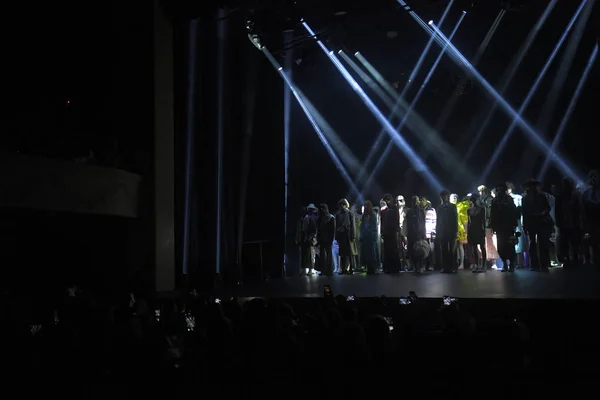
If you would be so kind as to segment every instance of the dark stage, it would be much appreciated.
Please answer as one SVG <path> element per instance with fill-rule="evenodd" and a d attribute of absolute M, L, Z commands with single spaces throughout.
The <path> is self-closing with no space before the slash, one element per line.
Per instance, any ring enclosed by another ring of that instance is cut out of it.
<path fill-rule="evenodd" d="M 407 296 L 411 290 L 416 292 L 419 297 L 428 298 L 439 298 L 445 295 L 461 298 L 490 298 L 495 299 L 504 298 L 527 299 L 600 299 L 600 272 L 591 267 L 585 267 L 574 271 L 567 271 L 560 268 L 553 268 L 547 273 L 524 270 L 508 273 L 492 270 L 485 273 L 475 274 L 469 271 L 460 271 L 455 274 L 443 274 L 436 272 L 429 272 L 418 276 L 411 272 L 406 272 L 396 275 L 384 275 L 368 276 L 364 274 L 356 274 L 352 276 L 343 276 L 323 277 L 319 276 L 278 279 L 260 283 L 247 283 L 240 286 L 231 294 L 240 297 L 305 297 L 312 298 L 322 296 L 324 285 L 330 284 L 335 294 L 348 295 L 352 294 L 359 297 L 368 297 L 379 296 L 396 297 Z"/>

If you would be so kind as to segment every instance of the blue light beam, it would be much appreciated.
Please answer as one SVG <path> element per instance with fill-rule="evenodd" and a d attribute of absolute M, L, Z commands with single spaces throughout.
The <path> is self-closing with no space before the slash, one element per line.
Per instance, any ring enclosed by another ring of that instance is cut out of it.
<path fill-rule="evenodd" d="M 350 176 L 344 167 L 341 161 L 329 143 L 314 117 L 313 117 L 303 99 L 304 97 L 299 90 L 285 72 L 281 66 L 266 47 L 262 47 L 261 50 L 287 84 L 297 101 L 328 153 L 334 163 L 349 187 L 355 195 L 359 196 L 360 192 L 352 180 Z"/>
<path fill-rule="evenodd" d="M 510 84 L 523 60 L 531 47 L 541 29 L 552 11 L 553 10 L 557 0 L 551 0 L 546 7 L 544 11 L 534 26 L 529 33 L 516 55 L 512 60 L 511 63 L 503 75 L 501 82 L 499 92 L 502 96 Z M 497 104 L 495 102 L 488 112 L 483 123 L 480 124 L 474 139 L 472 140 L 465 157 L 465 164 L 475 150 L 492 118 L 497 108 Z"/>
<path fill-rule="evenodd" d="M 387 83 L 375 68 L 357 51 L 354 55 L 394 99 L 397 95 L 396 103 L 392 109 L 391 113 L 388 118 L 389 120 L 395 115 L 398 108 L 403 102 L 409 88 L 416 78 L 430 50 L 434 43 L 434 36 L 432 35 L 428 41 L 423 51 L 411 73 L 399 96 Z M 385 138 L 385 133 L 383 129 L 379 132 L 378 136 L 366 158 L 362 168 L 357 178 L 357 183 L 360 185 L 364 179 L 368 168 Z M 442 26 L 455 0 L 451 0 L 446 7 L 440 19 L 438 24 Z M 407 7 L 406 3 L 402 1 L 404 7 Z M 367 179 L 367 183 L 371 178 L 372 174 Z M 388 143 L 389 148 L 393 142 Z"/>
<path fill-rule="evenodd" d="M 552 155 L 558 146 L 563 136 L 569 121 L 575 109 L 578 99 L 582 92 L 586 82 L 593 67 L 598 54 L 599 49 L 598 44 L 596 44 L 585 69 L 580 79 L 576 89 L 571 99 L 571 101 L 563 117 L 553 140 L 551 147 L 551 151 L 547 156 L 539 174 L 539 180 L 543 180 L 546 174 L 552 159 Z"/>
<path fill-rule="evenodd" d="M 330 51 L 316 35 L 315 33 L 305 21 L 301 20 L 302 24 L 307 31 L 314 39 L 322 50 L 327 56 L 353 89 L 361 98 L 367 107 L 382 126 L 391 138 L 403 152 L 412 164 L 414 169 L 424 175 L 430 185 L 436 190 L 442 190 L 442 186 L 437 179 L 429 170 L 423 162 L 406 141 L 394 128 L 384 115 L 378 109 L 373 102 L 353 77 L 346 69 L 335 55 L 333 51 Z"/>
<path fill-rule="evenodd" d="M 430 69 L 408 109 L 404 117 L 401 121 L 397 128 L 399 131 L 403 129 L 409 117 L 414 110 L 423 93 L 446 51 L 448 46 L 444 46 Z M 362 191 L 368 190 L 372 181 L 387 158 L 393 147 L 393 142 L 390 141 L 371 173 Z M 452 40 L 466 15 L 466 11 L 463 11 L 458 21 L 450 34 L 449 39 Z"/>
<path fill-rule="evenodd" d="M 478 182 L 484 182 L 495 165 L 508 142 L 514 133 L 518 123 L 519 118 L 520 119 L 536 93 L 538 88 L 549 69 L 552 63 L 558 54 L 585 5 L 588 0 L 583 0 L 559 40 L 546 62 L 544 66 L 536 78 L 526 97 L 518 111 L 517 110 L 518 115 L 514 116 L 513 120 L 488 162 Z M 539 138 L 545 142 L 541 137 Z"/>
<path fill-rule="evenodd" d="M 513 117 L 532 143 L 542 152 L 550 152 L 551 148 L 531 126 L 528 122 L 523 119 L 517 112 L 493 87 L 472 65 L 437 27 L 433 26 L 435 32 L 439 39 L 438 43 L 441 47 L 447 42 L 451 52 L 452 58 L 472 75 L 484 88 L 504 110 L 505 112 Z M 569 166 L 566 163 L 558 154 L 554 154 L 555 160 L 560 170 L 566 175 L 570 177 L 575 181 L 579 181 L 580 179 L 573 169 Z"/>

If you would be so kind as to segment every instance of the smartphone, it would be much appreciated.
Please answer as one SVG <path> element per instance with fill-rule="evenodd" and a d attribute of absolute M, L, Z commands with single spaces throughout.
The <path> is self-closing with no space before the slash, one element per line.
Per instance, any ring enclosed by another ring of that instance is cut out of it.
<path fill-rule="evenodd" d="M 333 297 L 333 293 L 332 289 L 330 285 L 325 285 L 324 288 L 324 298 Z"/>
<path fill-rule="evenodd" d="M 160 318 L 161 310 L 159 309 L 155 309 L 155 318 L 157 322 L 160 322 Z"/>
<path fill-rule="evenodd" d="M 355 301 L 355 297 L 354 295 L 350 295 L 347 297 L 347 301 L 350 302 Z"/>
<path fill-rule="evenodd" d="M 221 299 L 219 298 L 215 298 L 215 304 L 221 304 Z"/>
<path fill-rule="evenodd" d="M 452 303 L 456 301 L 456 298 L 453 298 L 448 296 L 444 296 L 443 299 L 443 304 L 444 306 L 448 306 Z"/>
<path fill-rule="evenodd" d="M 399 300 L 399 304 L 402 305 L 408 305 L 412 303 L 412 301 L 410 297 L 401 297 Z"/>
<path fill-rule="evenodd" d="M 190 332 L 194 330 L 196 325 L 195 318 L 195 317 L 188 313 L 187 313 L 185 317 L 186 319 L 187 330 Z"/>
<path fill-rule="evenodd" d="M 384 318 L 388 324 L 389 328 L 390 333 L 392 330 L 393 332 L 394 327 L 393 326 L 393 319 L 389 317 L 384 317 Z"/>
<path fill-rule="evenodd" d="M 33 324 L 29 326 L 30 332 L 32 336 L 34 336 L 41 331 L 42 327 L 42 325 L 40 324 Z"/>

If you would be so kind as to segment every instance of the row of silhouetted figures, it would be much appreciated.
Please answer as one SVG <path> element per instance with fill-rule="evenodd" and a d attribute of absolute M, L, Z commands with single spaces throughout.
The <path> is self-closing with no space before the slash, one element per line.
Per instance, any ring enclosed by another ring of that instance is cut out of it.
<path fill-rule="evenodd" d="M 425 197 L 412 196 L 408 204 L 403 195 L 385 194 L 377 207 L 368 199 L 360 208 L 344 199 L 339 200 L 335 214 L 331 213 L 327 204 L 308 204 L 297 224 L 296 241 L 300 251 L 300 274 L 313 275 L 314 269 L 322 275 L 384 272 L 390 274 L 406 271 L 422 272 L 437 270 L 444 273 L 453 273 L 462 269 L 469 269 L 476 274 L 491 269 L 511 272 L 518 268 L 529 268 L 535 271 L 547 271 L 552 267 L 574 268 L 583 264 L 598 264 L 593 255 L 600 254 L 600 194 L 598 188 L 598 171 L 592 170 L 588 176 L 588 185 L 577 187 L 571 179 L 564 178 L 548 192 L 543 190 L 541 182 L 531 179 L 523 184 L 523 194 L 517 194 L 515 185 L 510 182 L 502 182 L 490 189 L 484 185 L 478 187 L 477 192 L 463 197 L 445 190 L 440 193 L 440 201 L 436 207 Z"/>

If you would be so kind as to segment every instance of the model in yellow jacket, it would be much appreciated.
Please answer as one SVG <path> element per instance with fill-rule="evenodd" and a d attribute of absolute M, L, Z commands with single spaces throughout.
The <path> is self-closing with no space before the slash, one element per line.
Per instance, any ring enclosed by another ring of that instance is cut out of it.
<path fill-rule="evenodd" d="M 467 230 L 468 216 L 467 211 L 470 205 L 470 201 L 467 199 L 459 202 L 458 195 L 452 193 L 450 201 L 457 205 L 458 221 L 457 248 L 458 268 L 463 270 L 464 266 L 465 255 L 464 246 L 467 242 Z"/>
<path fill-rule="evenodd" d="M 457 203 L 458 219 L 458 239 L 461 244 L 467 244 L 467 235 L 468 213 L 468 209 L 470 206 L 470 200 L 465 200 Z"/>

